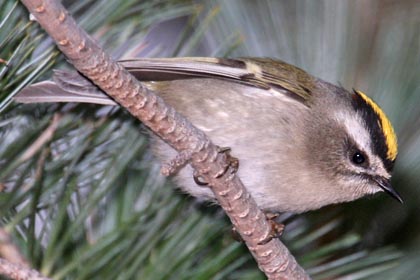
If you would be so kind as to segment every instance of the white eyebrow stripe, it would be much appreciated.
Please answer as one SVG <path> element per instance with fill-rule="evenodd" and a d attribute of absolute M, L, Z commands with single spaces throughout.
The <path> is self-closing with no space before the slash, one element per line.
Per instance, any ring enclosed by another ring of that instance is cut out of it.
<path fill-rule="evenodd" d="M 369 131 L 363 126 L 363 122 L 358 114 L 354 112 L 353 113 L 340 111 L 335 114 L 337 121 L 343 125 L 347 132 L 356 144 L 366 153 L 370 156 L 372 155 L 371 150 L 371 137 Z"/>

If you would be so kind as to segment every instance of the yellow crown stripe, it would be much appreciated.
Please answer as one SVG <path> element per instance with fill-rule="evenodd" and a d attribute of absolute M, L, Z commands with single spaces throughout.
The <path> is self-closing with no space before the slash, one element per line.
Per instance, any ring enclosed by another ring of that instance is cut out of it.
<path fill-rule="evenodd" d="M 371 106 L 375 113 L 377 114 L 380 121 L 380 125 L 384 134 L 386 140 L 387 150 L 387 158 L 392 161 L 395 160 L 398 152 L 397 138 L 391 123 L 381 108 L 370 98 L 361 91 L 355 90 L 364 100 L 369 106 Z"/>

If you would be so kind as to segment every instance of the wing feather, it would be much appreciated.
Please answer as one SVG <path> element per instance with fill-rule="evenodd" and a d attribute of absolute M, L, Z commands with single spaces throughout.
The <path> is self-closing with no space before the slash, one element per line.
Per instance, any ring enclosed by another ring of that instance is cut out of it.
<path fill-rule="evenodd" d="M 305 103 L 309 98 L 316 85 L 317 79 L 300 69 L 294 66 L 281 61 L 263 58 L 242 58 L 234 59 L 199 57 L 185 58 L 146 58 L 126 60 L 121 61 L 122 65 L 137 78 L 144 81 L 158 81 L 201 77 L 208 78 L 223 79 L 277 92 Z M 107 96 L 87 79 L 77 72 L 56 70 L 53 77 L 54 82 L 46 81 L 29 86 L 24 89 L 15 97 L 16 101 L 24 103 L 45 102 L 82 102 L 112 105 L 117 104 Z"/>

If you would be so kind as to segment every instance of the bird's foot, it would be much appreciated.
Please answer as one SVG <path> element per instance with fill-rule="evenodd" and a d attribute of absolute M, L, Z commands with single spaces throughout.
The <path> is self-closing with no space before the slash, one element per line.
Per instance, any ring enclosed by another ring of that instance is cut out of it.
<path fill-rule="evenodd" d="M 274 220 L 280 215 L 277 213 L 266 212 L 265 215 L 271 227 L 271 230 L 267 237 L 258 243 L 258 245 L 264 245 L 271 241 L 272 239 L 281 237 L 284 231 L 285 227 L 285 225 Z"/>
<path fill-rule="evenodd" d="M 281 237 L 284 231 L 285 225 L 281 223 L 276 222 L 275 220 L 279 215 L 278 213 L 274 213 L 266 212 L 265 215 L 271 227 L 271 228 L 270 232 L 268 236 L 258 243 L 258 245 L 264 245 L 271 241 L 272 239 Z M 236 228 L 236 227 L 232 226 L 232 236 L 235 240 L 239 242 L 243 242 L 244 241 L 239 233 Z"/>
<path fill-rule="evenodd" d="M 239 167 L 239 160 L 231 155 L 230 153 L 231 149 L 230 147 L 221 147 L 217 146 L 217 152 L 220 153 L 224 153 L 226 157 L 227 161 L 227 163 L 225 167 L 220 171 L 216 174 L 215 178 L 219 178 L 226 174 L 230 169 L 230 174 L 235 174 L 237 171 Z M 193 178 L 195 183 L 200 186 L 207 186 L 208 182 L 204 181 L 197 173 L 198 172 L 194 171 Z"/>

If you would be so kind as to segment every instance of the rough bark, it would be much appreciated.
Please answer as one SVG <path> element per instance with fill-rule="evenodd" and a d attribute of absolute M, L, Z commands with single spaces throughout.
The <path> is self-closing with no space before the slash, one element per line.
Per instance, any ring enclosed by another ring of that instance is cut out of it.
<path fill-rule="evenodd" d="M 30 269 L 23 265 L 19 264 L 12 263 L 4 259 L 0 259 L 0 275 L 6 276 L 11 279 L 20 280 L 50 280 L 50 278 L 43 277 L 38 271 L 31 269 Z"/>

